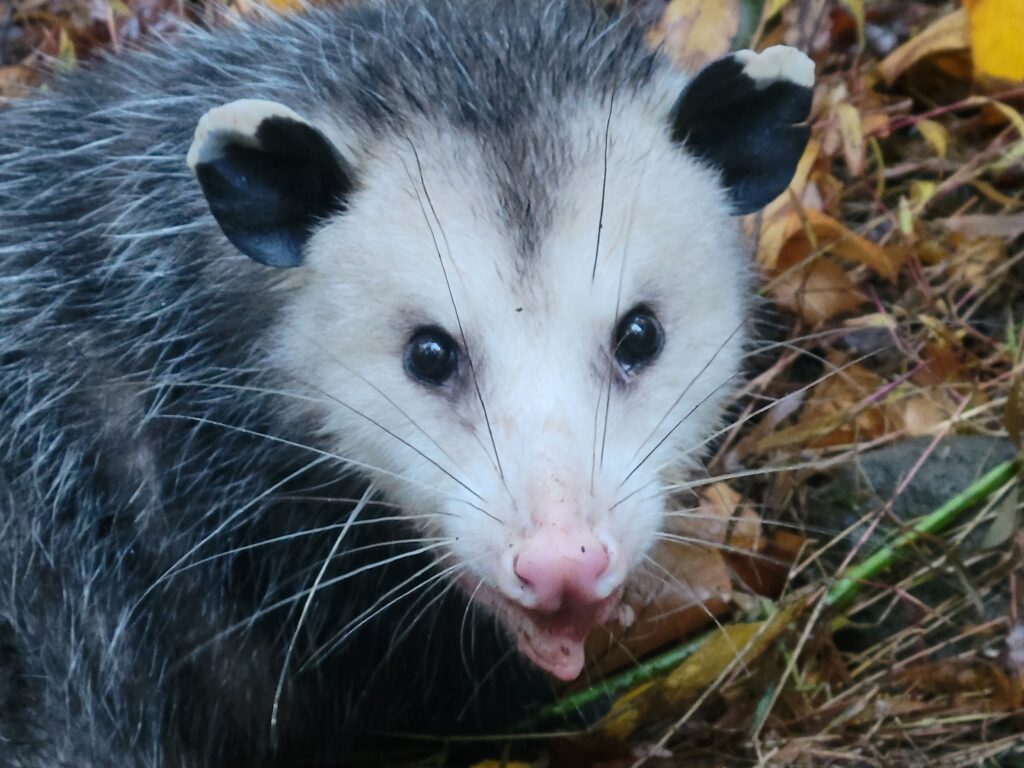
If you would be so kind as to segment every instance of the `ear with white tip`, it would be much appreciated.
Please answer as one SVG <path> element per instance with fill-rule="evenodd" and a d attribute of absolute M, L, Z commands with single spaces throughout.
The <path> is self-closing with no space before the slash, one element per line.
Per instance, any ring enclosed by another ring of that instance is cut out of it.
<path fill-rule="evenodd" d="M 814 64 L 806 55 L 790 47 L 776 46 L 759 53 L 740 51 L 713 62 L 698 73 L 685 89 L 672 109 L 671 124 L 673 139 L 720 170 L 738 214 L 746 214 L 760 209 L 786 189 L 806 146 L 811 130 L 804 124 L 810 113 L 814 80 Z"/>
<path fill-rule="evenodd" d="M 344 210 L 346 198 L 354 187 L 352 171 L 325 136 L 292 110 L 276 102 L 243 99 L 212 109 L 201 117 L 186 160 L 199 181 L 212 213 L 226 236 L 241 252 L 259 262 L 276 267 L 294 267 L 302 263 L 305 243 L 317 222 L 330 213 Z"/>

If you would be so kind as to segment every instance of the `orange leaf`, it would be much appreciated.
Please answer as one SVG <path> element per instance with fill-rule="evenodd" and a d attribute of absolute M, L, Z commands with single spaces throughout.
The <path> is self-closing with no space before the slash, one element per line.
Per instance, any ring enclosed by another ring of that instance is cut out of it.
<path fill-rule="evenodd" d="M 969 49 L 971 44 L 966 13 L 961 9 L 949 15 L 941 18 L 886 57 L 879 65 L 879 71 L 887 83 L 891 84 L 902 74 L 915 64 L 923 59 L 938 53 Z"/>
<path fill-rule="evenodd" d="M 832 253 L 844 259 L 865 265 L 881 276 L 891 281 L 895 281 L 898 273 L 898 266 L 883 248 L 848 230 L 843 224 L 820 211 L 810 209 L 806 212 L 808 220 L 812 226 L 820 247 L 825 247 Z"/>

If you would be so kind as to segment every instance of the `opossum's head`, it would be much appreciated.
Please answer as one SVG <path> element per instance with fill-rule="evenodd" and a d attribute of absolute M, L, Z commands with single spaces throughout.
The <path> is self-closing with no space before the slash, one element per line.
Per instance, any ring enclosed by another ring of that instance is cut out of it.
<path fill-rule="evenodd" d="M 721 403 L 739 369 L 748 294 L 748 265 L 734 216 L 758 209 L 785 189 L 806 143 L 813 66 L 793 49 L 777 48 L 758 55 L 743 51 L 714 63 L 686 83 L 666 73 L 645 92 L 622 92 L 546 105 L 531 120 L 487 135 L 415 121 L 377 138 L 345 135 L 343 116 L 316 116 L 311 123 L 283 105 L 243 100 L 214 110 L 203 117 L 189 158 L 222 230 L 241 251 L 266 265 L 291 266 L 288 308 L 273 341 L 275 362 L 313 392 L 332 449 L 368 475 L 418 523 L 444 574 L 458 581 L 476 601 L 493 606 L 535 664 L 566 680 L 581 672 L 585 634 L 615 613 L 627 577 L 642 561 L 664 522 L 668 474 L 696 460 L 721 421 Z"/>

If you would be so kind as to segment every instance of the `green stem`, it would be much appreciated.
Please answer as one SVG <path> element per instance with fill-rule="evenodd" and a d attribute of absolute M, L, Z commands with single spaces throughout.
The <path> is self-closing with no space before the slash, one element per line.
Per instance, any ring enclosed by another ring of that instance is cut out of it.
<path fill-rule="evenodd" d="M 961 492 L 922 519 L 909 530 L 853 568 L 833 585 L 826 598 L 829 605 L 840 611 L 848 606 L 858 595 L 866 582 L 870 581 L 894 564 L 906 549 L 924 536 L 937 534 L 947 528 L 965 511 L 973 507 L 1004 487 L 1017 476 L 1019 466 L 1015 459 L 998 465 Z"/>
<path fill-rule="evenodd" d="M 624 671 L 539 709 L 536 714 L 520 725 L 519 730 L 529 730 L 551 722 L 564 719 L 576 713 L 581 709 L 605 697 L 611 698 L 670 671 L 696 651 L 714 632 L 709 632 Z"/>
<path fill-rule="evenodd" d="M 839 610 L 848 606 L 861 591 L 865 583 L 893 565 L 905 550 L 923 536 L 937 534 L 951 525 L 961 514 L 1001 489 L 1014 479 L 1019 469 L 1017 461 L 1008 461 L 994 468 L 966 489 L 918 522 L 915 526 L 853 568 L 833 585 L 826 597 L 828 604 Z M 518 730 L 527 731 L 568 717 L 603 698 L 611 698 L 670 671 L 694 653 L 714 632 L 712 631 L 668 651 L 647 661 L 542 708 L 520 726 Z"/>

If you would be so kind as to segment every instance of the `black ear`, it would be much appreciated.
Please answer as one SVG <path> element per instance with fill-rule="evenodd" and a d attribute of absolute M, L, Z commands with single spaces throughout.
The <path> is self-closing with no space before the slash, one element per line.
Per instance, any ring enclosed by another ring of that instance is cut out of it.
<path fill-rule="evenodd" d="M 290 109 L 271 101 L 239 100 L 209 111 L 201 118 L 187 159 L 201 186 L 212 213 L 226 236 L 241 252 L 259 262 L 276 267 L 294 267 L 302 263 L 304 245 L 317 222 L 330 213 L 345 210 L 346 199 L 353 189 L 353 174 L 325 136 Z"/>
<path fill-rule="evenodd" d="M 784 191 L 790 181 L 809 138 L 809 127 L 800 124 L 807 120 L 811 108 L 814 66 L 809 58 L 793 48 L 777 46 L 758 54 L 748 51 L 741 51 L 713 62 L 695 76 L 674 105 L 671 115 L 672 137 L 688 150 L 720 169 L 738 215 L 758 210 Z"/>

